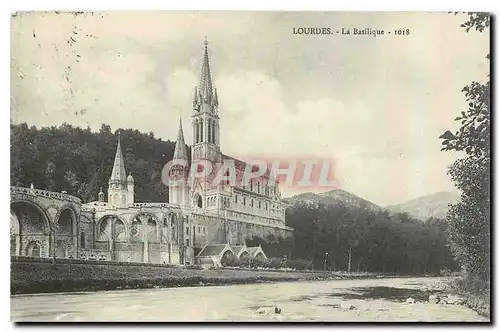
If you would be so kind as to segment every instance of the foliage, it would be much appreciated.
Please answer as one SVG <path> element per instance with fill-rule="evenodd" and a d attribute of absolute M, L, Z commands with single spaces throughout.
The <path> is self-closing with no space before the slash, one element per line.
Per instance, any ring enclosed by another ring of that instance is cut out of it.
<path fill-rule="evenodd" d="M 466 14 L 469 16 L 469 20 L 460 25 L 462 26 L 461 27 L 465 28 L 466 32 L 470 32 L 470 29 L 475 28 L 476 31 L 482 32 L 490 26 L 490 14 L 485 12 L 470 12 Z M 458 11 L 453 14 L 458 15 Z"/>
<path fill-rule="evenodd" d="M 230 267 L 238 266 L 238 259 L 236 256 L 232 255 L 224 255 L 221 260 L 222 267 L 223 266 L 232 266 Z"/>
<path fill-rule="evenodd" d="M 414 219 L 406 214 L 391 215 L 387 212 L 373 211 L 360 208 L 351 208 L 340 205 L 336 206 L 318 205 L 299 202 L 287 209 L 287 224 L 295 229 L 292 237 L 285 239 L 264 239 L 256 237 L 247 239 L 247 246 L 260 245 L 269 257 L 274 257 L 275 262 L 266 265 L 274 264 L 299 269 L 305 269 L 347 271 L 349 264 L 349 250 L 351 254 L 351 271 L 384 272 L 406 274 L 430 273 L 439 274 L 442 268 L 457 271 L 458 267 L 446 243 L 445 220 L 432 218 L 424 222 Z"/>
<path fill-rule="evenodd" d="M 11 185 L 29 187 L 32 182 L 36 188 L 64 192 L 80 197 L 85 202 L 96 200 L 101 187 L 106 196 L 108 185 L 108 181 L 111 174 L 115 156 L 118 138 L 117 131 L 112 132 L 111 127 L 103 124 L 98 132 L 92 132 L 89 128 L 83 129 L 66 124 L 56 127 L 45 127 L 38 129 L 24 123 L 17 125 L 11 125 Z M 152 133 L 146 134 L 130 129 L 120 129 L 122 150 L 127 172 L 132 173 L 135 180 L 135 200 L 143 202 L 166 202 L 168 198 L 168 189 L 162 181 L 161 176 L 163 168 L 172 157 L 175 143 L 170 141 L 163 141 L 154 137 Z"/>
<path fill-rule="evenodd" d="M 461 192 L 461 202 L 451 206 L 447 216 L 448 224 L 447 231 L 453 252 L 471 279 L 476 279 L 480 282 L 489 281 L 490 275 L 490 137 L 490 121 L 490 84 L 489 79 L 486 83 L 473 82 L 463 89 L 468 106 L 455 121 L 460 121 L 460 129 L 454 134 L 447 130 L 441 137 L 443 146 L 442 150 L 449 151 L 460 151 L 465 153 L 465 157 L 457 160 L 451 165 L 448 172 L 455 185 Z M 469 13 L 469 21 L 463 24 L 467 32 L 474 27 L 480 33 L 489 27 L 489 13 Z"/>

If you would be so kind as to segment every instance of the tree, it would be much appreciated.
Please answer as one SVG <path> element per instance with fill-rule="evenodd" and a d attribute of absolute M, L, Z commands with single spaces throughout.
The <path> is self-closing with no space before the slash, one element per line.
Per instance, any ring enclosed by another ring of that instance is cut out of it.
<path fill-rule="evenodd" d="M 451 206 L 447 216 L 448 224 L 447 232 L 453 253 L 459 260 L 466 272 L 473 278 L 483 281 L 489 281 L 490 277 L 490 84 L 488 75 L 487 83 L 473 82 L 462 90 L 468 103 L 468 109 L 461 112 L 461 115 L 454 120 L 460 122 L 461 126 L 455 134 L 447 130 L 441 137 L 444 151 L 460 151 L 465 153 L 465 157 L 457 160 L 451 165 L 448 172 L 455 185 L 461 192 L 461 201 Z M 461 25 L 468 32 L 473 28 L 481 33 L 490 27 L 489 13 L 469 13 L 469 20 Z"/>

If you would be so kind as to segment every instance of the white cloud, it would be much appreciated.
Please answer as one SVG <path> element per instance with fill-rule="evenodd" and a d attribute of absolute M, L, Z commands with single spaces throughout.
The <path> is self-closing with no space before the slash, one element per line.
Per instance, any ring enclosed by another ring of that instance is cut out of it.
<path fill-rule="evenodd" d="M 11 98 L 13 102 L 12 120 L 42 126 L 66 123 L 98 129 L 103 122 L 114 127 L 130 127 L 145 132 L 151 131 L 163 139 L 176 139 L 179 115 L 183 118 L 186 141 L 192 142 L 191 120 L 193 88 L 198 82 L 204 35 L 209 37 L 213 77 L 219 93 L 221 113 L 221 144 L 224 152 L 238 157 L 319 155 L 336 160 L 341 184 L 347 190 L 380 204 L 392 204 L 432 192 L 453 189 L 445 170 L 456 156 L 440 151 L 439 134 L 456 125 L 451 120 L 466 106 L 460 89 L 471 81 L 484 79 L 489 68 L 484 56 L 489 50 L 488 36 L 473 32 L 466 34 L 459 26 L 463 18 L 437 13 L 284 13 L 190 12 L 176 13 L 154 12 L 125 12 L 85 17 L 37 13 L 20 15 L 12 21 L 12 55 Z M 291 28 L 311 25 L 341 27 L 409 28 L 410 36 L 388 37 L 293 36 Z M 66 41 L 73 35 L 74 25 L 79 33 L 76 44 L 69 46 Z M 65 70 L 69 64 L 72 69 L 70 74 L 71 84 L 66 81 Z M 74 63 L 77 54 L 81 57 L 79 63 Z"/>

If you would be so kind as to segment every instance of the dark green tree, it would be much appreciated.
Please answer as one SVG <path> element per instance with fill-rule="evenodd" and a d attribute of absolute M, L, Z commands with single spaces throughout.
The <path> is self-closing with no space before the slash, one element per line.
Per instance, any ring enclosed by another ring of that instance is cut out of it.
<path fill-rule="evenodd" d="M 468 103 L 468 108 L 460 113 L 462 114 L 454 120 L 460 122 L 460 128 L 454 133 L 447 131 L 441 136 L 443 146 L 442 150 L 463 152 L 466 156 L 457 160 L 449 167 L 449 174 L 455 185 L 461 192 L 461 201 L 451 206 L 447 216 L 448 224 L 447 230 L 452 250 L 470 277 L 483 281 L 489 281 L 490 275 L 490 141 L 490 84 L 488 75 L 487 83 L 473 82 L 462 90 Z M 482 32 L 488 29 L 490 24 L 490 17 L 488 13 L 469 13 L 469 20 L 462 25 L 468 32 L 472 29 Z"/>

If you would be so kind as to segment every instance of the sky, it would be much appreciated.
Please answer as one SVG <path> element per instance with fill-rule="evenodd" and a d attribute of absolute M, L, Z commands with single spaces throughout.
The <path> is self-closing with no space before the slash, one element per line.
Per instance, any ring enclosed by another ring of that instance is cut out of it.
<path fill-rule="evenodd" d="M 37 127 L 59 125 L 64 122 L 98 131 L 103 122 L 114 129 L 129 128 L 152 133 L 165 140 L 175 140 L 180 116 L 183 120 L 186 143 L 192 143 L 191 118 L 194 86 L 198 84 L 205 37 L 207 35 L 213 81 L 218 93 L 222 152 L 243 159 L 258 156 L 282 158 L 300 158 L 314 156 L 334 161 L 334 174 L 341 188 L 382 206 L 396 204 L 421 196 L 454 189 L 446 169 L 460 154 L 441 151 L 440 135 L 447 130 L 457 130 L 458 124 L 453 121 L 467 106 L 461 89 L 474 80 L 485 81 L 490 68 L 485 56 L 489 53 L 489 35 L 472 31 L 467 33 L 460 26 L 467 17 L 435 12 L 393 13 L 329 12 L 110 12 L 76 16 L 66 13 L 43 12 L 19 13 L 11 19 L 11 119 L 13 123 L 26 122 Z M 351 29 L 351 35 L 297 35 L 292 29 L 305 28 Z M 385 30 L 385 36 L 352 36 L 352 28 Z M 283 197 L 301 192 L 301 188 L 282 188 Z M 409 30 L 409 35 L 387 35 L 397 29 Z"/>

